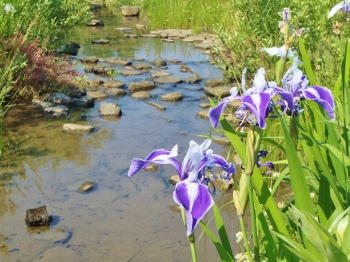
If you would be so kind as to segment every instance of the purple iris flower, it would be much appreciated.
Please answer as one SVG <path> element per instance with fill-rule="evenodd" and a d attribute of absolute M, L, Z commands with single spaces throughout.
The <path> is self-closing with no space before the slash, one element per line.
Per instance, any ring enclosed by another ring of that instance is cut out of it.
<path fill-rule="evenodd" d="M 269 170 L 265 173 L 266 175 L 270 173 L 271 173 L 274 168 L 274 164 L 273 163 L 269 161 L 264 163 L 260 163 L 261 158 L 265 158 L 267 156 L 268 152 L 269 151 L 261 150 L 260 150 L 257 157 L 256 164 L 258 168 L 265 166 L 265 167 L 269 167 Z"/>
<path fill-rule="evenodd" d="M 211 139 L 207 139 L 200 145 L 193 141 L 190 141 L 189 148 L 182 164 L 176 159 L 177 153 L 177 146 L 176 144 L 170 152 L 162 149 L 156 150 L 152 152 L 144 159 L 136 158 L 132 160 L 128 173 L 129 178 L 152 163 L 163 164 L 170 164 L 174 166 L 180 178 L 181 182 L 177 183 L 173 195 L 174 201 L 183 207 L 186 213 L 187 223 L 187 235 L 190 236 L 198 223 L 212 206 L 214 203 L 207 185 L 208 182 L 205 176 L 206 169 L 215 166 L 221 167 L 226 172 L 232 175 L 236 172 L 234 165 L 228 162 L 222 157 L 213 153 L 213 152 L 209 147 L 211 143 Z"/>
<path fill-rule="evenodd" d="M 335 15 L 338 11 L 342 11 L 342 9 L 345 13 L 349 13 L 350 11 L 350 5 L 349 0 L 345 0 L 341 2 L 334 6 L 331 10 L 328 15 L 328 19 Z"/>
<path fill-rule="evenodd" d="M 222 99 L 216 107 L 212 108 L 209 112 L 209 118 L 213 127 L 216 128 L 220 120 L 220 116 L 230 101 L 235 100 L 240 100 L 242 103 L 236 112 L 235 117 L 242 121 L 243 125 L 245 121 L 249 124 L 258 124 L 263 130 L 266 126 L 266 122 L 265 119 L 269 112 L 269 107 L 270 101 L 273 95 L 265 78 L 265 70 L 262 68 L 260 68 L 255 76 L 252 87 L 246 91 L 245 86 L 245 76 L 246 68 L 244 71 L 242 77 L 242 84 L 243 96 L 239 96 L 237 87 L 233 87 L 230 91 L 230 96 Z"/>
<path fill-rule="evenodd" d="M 306 75 L 303 75 L 302 71 L 298 67 L 298 58 L 296 57 L 293 65 L 286 73 L 282 80 L 283 88 L 275 87 L 274 91 L 280 95 L 283 100 L 285 100 L 288 106 L 287 115 L 298 115 L 302 110 L 300 107 L 300 101 L 306 99 L 312 100 L 317 103 L 323 107 L 325 111 L 332 120 L 334 119 L 334 112 L 335 108 L 333 96 L 330 90 L 326 88 L 318 86 L 308 86 L 308 80 Z"/>

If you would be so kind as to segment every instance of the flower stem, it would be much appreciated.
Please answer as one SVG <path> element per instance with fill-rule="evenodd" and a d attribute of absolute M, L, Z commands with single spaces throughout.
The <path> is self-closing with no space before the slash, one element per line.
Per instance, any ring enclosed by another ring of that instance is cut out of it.
<path fill-rule="evenodd" d="M 254 204 L 253 193 L 252 176 L 247 174 L 248 193 L 249 197 L 250 209 L 251 213 L 252 225 L 253 241 L 254 245 L 254 260 L 257 261 L 258 261 L 259 255 L 259 245 L 257 233 L 256 217 Z"/>
<path fill-rule="evenodd" d="M 190 244 L 190 248 L 192 257 L 192 262 L 197 262 L 197 257 L 195 243 L 195 239 L 194 232 L 188 236 L 188 240 Z M 186 216 L 185 212 L 184 207 L 180 206 L 182 217 L 185 227 L 186 229 L 187 227 Z"/>
<path fill-rule="evenodd" d="M 245 247 L 246 248 L 246 252 L 248 257 L 248 260 L 251 262 L 253 262 L 252 256 L 251 255 L 248 241 L 245 228 L 243 216 L 239 216 L 239 220 L 242 233 Z"/>

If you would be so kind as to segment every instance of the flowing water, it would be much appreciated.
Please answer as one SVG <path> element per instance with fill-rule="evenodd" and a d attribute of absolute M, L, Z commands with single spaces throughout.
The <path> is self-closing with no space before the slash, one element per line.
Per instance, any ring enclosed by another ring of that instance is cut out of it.
<path fill-rule="evenodd" d="M 176 172 L 171 166 L 159 166 L 158 172 L 140 172 L 132 178 L 127 177 L 128 166 L 134 157 L 145 158 L 150 151 L 160 148 L 169 150 L 178 143 L 180 159 L 185 155 L 190 139 L 200 143 L 204 140 L 198 134 L 210 134 L 209 122 L 196 116 L 201 109 L 198 104 L 209 102 L 203 92 L 204 82 L 209 79 L 218 79 L 223 77 L 220 70 L 208 62 L 209 57 L 191 43 L 180 42 L 164 43 L 160 39 L 140 38 L 132 39 L 123 37 L 124 33 L 116 31 L 114 27 L 129 26 L 137 33 L 135 26 L 137 19 L 124 19 L 119 13 L 110 16 L 108 12 L 100 15 L 106 26 L 98 28 L 79 26 L 68 32 L 69 39 L 82 44 L 74 63 L 78 71 L 83 72 L 83 67 L 77 60 L 86 56 L 109 57 L 114 56 L 130 60 L 143 57 L 147 63 L 158 58 L 180 60 L 204 79 L 197 84 L 159 85 L 151 92 L 151 101 L 163 104 L 168 109 L 160 111 L 143 101 L 135 100 L 129 95 L 120 98 L 110 97 L 103 101 L 117 103 L 124 113 L 120 119 L 104 119 L 97 112 L 102 101 L 97 101 L 94 107 L 83 112 L 71 112 L 67 119 L 54 119 L 43 114 L 42 110 L 27 102 L 20 102 L 9 111 L 4 120 L 4 149 L 1 156 L 0 193 L 0 261 L 190 261 L 191 257 L 181 216 L 176 210 L 172 195 L 174 187 L 167 179 Z M 26 209 L 45 205 L 53 218 L 50 228 L 28 229 L 24 221 Z M 200 237 L 201 229 L 197 233 L 199 261 L 218 261 L 219 258 L 211 241 L 205 236 Z M 67 122 L 90 124 L 97 128 L 93 133 L 80 135 L 62 132 L 62 125 Z M 223 212 L 227 228 L 233 236 L 239 229 L 232 205 Z M 160 101 L 160 95 L 180 90 L 184 96 L 183 101 L 171 103 Z M 135 77 L 125 77 L 118 75 L 113 78 L 127 83 L 147 80 L 150 76 L 148 72 Z M 88 179 L 95 182 L 95 188 L 87 193 L 78 193 L 77 188 Z M 180 72 L 178 64 L 169 64 L 167 71 L 183 79 L 192 75 Z M 212 195 L 219 206 L 227 202 L 232 194 L 218 194 Z M 217 143 L 212 145 L 214 152 L 225 156 L 228 150 Z M 108 45 L 92 45 L 90 41 L 103 38 L 112 40 Z M 90 80 L 98 76 L 86 74 Z M 233 240 L 235 251 L 239 249 Z M 206 220 L 212 216 L 210 212 Z M 85 116 L 82 121 L 81 114 Z"/>

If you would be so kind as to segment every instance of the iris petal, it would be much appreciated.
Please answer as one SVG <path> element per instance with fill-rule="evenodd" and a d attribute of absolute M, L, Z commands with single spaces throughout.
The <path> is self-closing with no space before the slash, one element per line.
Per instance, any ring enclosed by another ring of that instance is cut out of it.
<path fill-rule="evenodd" d="M 198 223 L 212 206 L 213 204 L 213 200 L 207 187 L 201 184 L 185 180 L 175 185 L 175 190 L 173 194 L 174 201 L 185 209 L 187 221 L 187 235 L 189 236 L 194 230 L 194 229 Z"/>
<path fill-rule="evenodd" d="M 235 99 L 239 99 L 241 97 L 237 96 L 232 96 L 231 94 L 231 96 L 223 98 L 216 107 L 212 108 L 209 112 L 209 118 L 214 129 L 215 128 L 216 128 L 219 122 L 220 118 L 220 116 L 225 108 L 226 108 L 229 102 Z"/>
<path fill-rule="evenodd" d="M 250 96 L 246 96 L 242 98 L 242 102 L 249 110 L 255 117 L 257 122 L 260 127 L 260 128 L 265 129 L 266 125 L 265 119 L 266 113 L 267 108 L 271 98 L 271 95 L 267 93 L 261 93 L 259 94 L 254 94 Z"/>
<path fill-rule="evenodd" d="M 153 150 L 144 160 L 139 158 L 136 158 L 132 160 L 128 173 L 129 178 L 130 177 L 137 173 L 139 171 L 145 168 L 150 164 L 152 163 L 161 164 L 170 164 L 174 166 L 179 175 L 180 175 L 181 171 L 181 165 L 177 159 L 174 157 L 177 156 L 177 145 L 175 145 L 171 152 L 163 149 Z"/>
<path fill-rule="evenodd" d="M 335 118 L 334 113 L 335 107 L 333 97 L 331 91 L 325 88 L 316 86 L 312 86 L 305 89 L 303 92 L 304 97 L 313 101 L 321 105 L 332 121 Z"/>

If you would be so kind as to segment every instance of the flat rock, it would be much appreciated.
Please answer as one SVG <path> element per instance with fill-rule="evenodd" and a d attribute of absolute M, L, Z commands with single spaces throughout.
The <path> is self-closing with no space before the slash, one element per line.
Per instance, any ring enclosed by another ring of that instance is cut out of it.
<path fill-rule="evenodd" d="M 205 49 L 209 49 L 213 48 L 214 44 L 212 43 L 198 43 L 194 45 L 196 48 Z"/>
<path fill-rule="evenodd" d="M 174 175 L 169 178 L 169 182 L 174 185 L 175 185 L 180 182 L 181 182 L 179 175 Z"/>
<path fill-rule="evenodd" d="M 144 169 L 144 171 L 149 172 L 157 172 L 158 170 L 158 166 L 153 164 L 149 165 Z"/>
<path fill-rule="evenodd" d="M 61 246 L 56 246 L 49 249 L 45 252 L 43 257 L 39 260 L 37 261 L 44 262 L 60 262 L 64 261 L 75 262 L 79 262 L 81 261 L 81 257 L 79 256 L 77 252 L 76 252 L 71 249 Z"/>
<path fill-rule="evenodd" d="M 109 73 L 114 71 L 115 69 L 113 67 L 109 66 L 88 66 L 83 69 L 87 72 L 91 72 L 95 74 L 106 75 L 110 74 Z"/>
<path fill-rule="evenodd" d="M 155 80 L 156 83 L 159 84 L 174 84 L 181 83 L 184 81 L 181 79 L 176 77 L 170 76 L 162 76 Z"/>
<path fill-rule="evenodd" d="M 133 69 L 125 69 L 127 70 L 122 70 L 121 73 L 121 75 L 126 76 L 133 76 L 143 74 L 143 72 L 139 70 Z"/>
<path fill-rule="evenodd" d="M 103 103 L 100 105 L 99 114 L 102 116 L 113 116 L 120 117 L 122 115 L 122 111 L 121 111 L 120 107 L 115 104 L 111 103 Z"/>
<path fill-rule="evenodd" d="M 102 85 L 103 88 L 121 88 L 125 86 L 126 85 L 122 82 L 117 80 L 111 80 L 104 82 Z"/>
<path fill-rule="evenodd" d="M 109 63 L 113 65 L 124 66 L 129 66 L 133 63 L 132 62 L 125 59 L 118 58 L 112 57 L 110 58 L 100 58 L 99 60 L 100 62 L 104 62 Z"/>
<path fill-rule="evenodd" d="M 228 82 L 227 80 L 223 79 L 210 79 L 205 82 L 206 86 L 211 87 L 219 86 L 223 86 L 227 84 Z"/>
<path fill-rule="evenodd" d="M 87 192 L 94 188 L 94 182 L 92 181 L 86 181 L 84 182 L 79 186 L 77 190 L 81 192 Z"/>
<path fill-rule="evenodd" d="M 176 41 L 173 39 L 164 39 L 161 41 L 168 43 L 172 43 Z"/>
<path fill-rule="evenodd" d="M 107 44 L 111 41 L 110 40 L 104 39 L 101 39 L 97 40 L 92 40 L 91 43 L 94 44 Z"/>
<path fill-rule="evenodd" d="M 185 80 L 186 83 L 197 83 L 201 81 L 203 79 L 198 76 L 189 76 L 191 77 L 187 77 Z"/>
<path fill-rule="evenodd" d="M 114 96 L 118 97 L 119 96 L 123 96 L 127 94 L 128 93 L 124 90 L 119 88 L 110 88 L 112 89 L 108 89 L 104 92 L 109 96 Z"/>
<path fill-rule="evenodd" d="M 69 104 L 69 103 L 71 100 L 71 98 L 65 94 L 63 93 L 51 93 L 45 100 L 49 102 L 51 102 L 55 104 Z"/>
<path fill-rule="evenodd" d="M 107 98 L 107 95 L 105 93 L 98 91 L 89 91 L 87 94 L 88 96 L 93 98 L 96 99 L 101 99 L 99 100 Z"/>
<path fill-rule="evenodd" d="M 214 87 L 206 87 L 204 88 L 204 92 L 208 95 L 214 97 L 214 96 L 218 96 L 222 98 L 225 97 L 230 96 L 230 91 L 232 88 L 232 86 L 218 86 Z"/>
<path fill-rule="evenodd" d="M 151 69 L 152 68 L 149 64 L 145 63 L 137 63 L 139 64 L 134 64 L 133 67 L 138 70 L 142 70 L 147 71 Z"/>
<path fill-rule="evenodd" d="M 140 35 L 132 34 L 124 34 L 124 37 L 127 38 L 138 38 L 139 36 Z"/>
<path fill-rule="evenodd" d="M 147 26 L 142 24 L 136 24 L 135 28 L 136 27 L 138 29 L 143 29 L 147 28 Z"/>
<path fill-rule="evenodd" d="M 96 128 L 90 125 L 84 125 L 69 123 L 65 123 L 63 126 L 63 131 L 67 132 L 78 133 L 89 133 L 93 131 Z"/>
<path fill-rule="evenodd" d="M 86 57 L 79 60 L 83 63 L 96 63 L 100 60 L 95 56 L 90 56 Z"/>
<path fill-rule="evenodd" d="M 123 6 L 121 7 L 122 13 L 122 15 L 125 16 L 138 16 L 140 12 L 140 8 L 135 6 Z"/>
<path fill-rule="evenodd" d="M 149 81 L 146 81 L 142 82 L 131 82 L 127 90 L 129 92 L 146 91 L 154 89 L 156 87 L 154 83 L 154 82 Z"/>
<path fill-rule="evenodd" d="M 43 108 L 54 106 L 54 103 L 40 100 L 38 99 L 33 99 L 32 101 L 34 104 L 39 106 Z"/>
<path fill-rule="evenodd" d="M 44 111 L 55 117 L 63 117 L 68 115 L 68 108 L 64 105 L 56 105 L 58 106 L 53 106 L 44 108 Z"/>
<path fill-rule="evenodd" d="M 190 35 L 187 37 L 183 39 L 182 40 L 182 41 L 189 42 L 197 42 L 197 41 L 201 42 L 207 39 L 207 36 L 203 34 L 199 34 L 201 35 Z"/>
<path fill-rule="evenodd" d="M 116 28 L 113 28 L 118 31 L 122 31 L 131 32 L 132 30 L 132 28 L 128 27 L 120 27 Z"/>
<path fill-rule="evenodd" d="M 211 104 L 209 103 L 203 103 L 199 104 L 199 107 L 204 108 L 210 108 L 211 106 Z"/>
<path fill-rule="evenodd" d="M 95 20 L 92 20 L 85 25 L 89 26 L 104 26 L 104 22 L 101 20 L 93 19 Z"/>
<path fill-rule="evenodd" d="M 168 102 L 174 102 L 182 100 L 183 96 L 181 92 L 174 92 L 160 96 L 161 100 Z"/>
<path fill-rule="evenodd" d="M 141 34 L 141 37 L 148 38 L 157 38 L 158 36 L 159 35 L 149 34 Z"/>
<path fill-rule="evenodd" d="M 157 103 L 153 102 L 148 102 L 146 103 L 154 107 L 155 107 L 159 110 L 164 111 L 166 110 L 166 107 Z"/>
<path fill-rule="evenodd" d="M 167 65 L 167 62 L 164 60 L 160 58 L 159 58 L 155 60 L 150 62 L 151 64 L 157 67 L 162 67 Z"/>
<path fill-rule="evenodd" d="M 78 98 L 74 98 L 71 100 L 69 105 L 73 107 L 82 107 L 87 108 L 94 107 L 95 100 L 96 99 L 90 96 L 86 95 L 85 96 Z"/>
<path fill-rule="evenodd" d="M 206 111 L 201 111 L 197 113 L 197 115 L 199 118 L 209 120 L 209 114 L 208 116 L 209 112 L 208 110 L 204 110 Z"/>
<path fill-rule="evenodd" d="M 155 78 L 167 76 L 171 75 L 171 74 L 170 72 L 166 72 L 154 71 L 155 72 L 151 72 L 151 77 Z"/>
<path fill-rule="evenodd" d="M 178 64 L 182 62 L 181 60 L 174 58 L 170 59 L 165 60 L 170 63 Z"/>
<path fill-rule="evenodd" d="M 138 100 L 147 100 L 151 98 L 150 94 L 146 91 L 137 91 L 139 92 L 134 92 L 131 97 Z"/>

